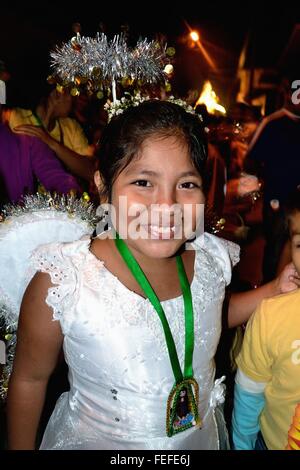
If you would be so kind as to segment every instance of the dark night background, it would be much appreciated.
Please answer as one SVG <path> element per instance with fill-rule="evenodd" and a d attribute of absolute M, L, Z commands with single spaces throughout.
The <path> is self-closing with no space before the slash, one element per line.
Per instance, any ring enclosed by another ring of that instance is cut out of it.
<path fill-rule="evenodd" d="M 178 5 L 164 2 L 143 2 L 132 4 L 132 2 L 111 2 L 110 4 L 83 2 L 79 5 L 74 2 L 65 2 L 45 1 L 34 4 L 27 2 L 10 6 L 8 2 L 0 8 L 0 59 L 4 60 L 11 74 L 7 89 L 8 105 L 30 106 L 32 100 L 39 97 L 44 90 L 46 78 L 49 74 L 49 52 L 55 45 L 68 40 L 73 36 L 72 29 L 73 22 L 80 22 L 83 35 L 95 35 L 99 28 L 99 22 L 104 23 L 107 35 L 111 37 L 120 32 L 121 25 L 125 23 L 129 24 L 130 42 L 133 46 L 140 35 L 152 39 L 156 31 L 166 35 L 167 43 L 176 48 L 174 88 L 180 95 L 185 95 L 188 89 L 200 89 L 205 79 L 210 78 L 225 105 L 236 90 L 236 71 L 240 53 L 247 36 L 250 41 L 247 60 L 251 62 L 251 66 L 276 67 L 280 57 L 287 44 L 295 23 L 300 23 L 300 5 L 289 1 L 274 5 L 262 1 L 218 2 L 210 0 L 206 2 L 182 2 Z M 207 64 L 199 50 L 192 49 L 185 40 L 189 31 L 186 23 L 200 32 L 201 41 L 217 65 L 217 70 L 213 72 Z"/>

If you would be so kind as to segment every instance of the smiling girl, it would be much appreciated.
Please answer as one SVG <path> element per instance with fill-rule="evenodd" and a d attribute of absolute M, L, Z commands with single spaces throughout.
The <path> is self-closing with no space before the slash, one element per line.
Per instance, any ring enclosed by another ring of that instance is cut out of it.
<path fill-rule="evenodd" d="M 188 113 L 176 104 L 156 100 L 146 102 L 112 119 L 102 135 L 99 157 L 99 171 L 95 176 L 96 183 L 116 214 L 109 232 L 90 240 L 44 246 L 35 252 L 33 263 L 38 272 L 31 281 L 24 296 L 20 315 L 17 350 L 9 390 L 9 440 L 11 449 L 33 449 L 49 377 L 55 366 L 62 344 L 69 369 L 70 391 L 61 395 L 46 429 L 40 449 L 219 449 L 224 438 L 217 424 L 218 404 L 224 400 L 221 380 L 214 382 L 215 369 L 214 358 L 221 331 L 221 316 L 226 284 L 230 283 L 232 265 L 238 261 L 238 248 L 233 244 L 211 235 L 199 232 L 202 206 L 205 200 L 204 191 L 206 148 L 203 127 L 198 117 Z M 228 321 L 231 326 L 243 323 L 251 314 L 261 299 L 295 286 L 288 278 L 289 271 L 284 276 L 252 292 L 232 295 L 229 302 Z M 185 412 L 187 419 L 178 420 L 182 391 L 187 395 Z M 126 199 L 127 211 L 121 202 Z"/>

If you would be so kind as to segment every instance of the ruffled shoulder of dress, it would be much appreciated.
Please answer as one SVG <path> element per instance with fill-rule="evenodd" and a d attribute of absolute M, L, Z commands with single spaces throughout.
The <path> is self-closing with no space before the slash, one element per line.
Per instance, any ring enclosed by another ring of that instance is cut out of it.
<path fill-rule="evenodd" d="M 63 332 L 66 332 L 72 322 L 74 309 L 76 305 L 79 292 L 80 278 L 87 262 L 87 258 L 90 253 L 89 248 L 90 240 L 88 236 L 75 242 L 61 243 L 52 243 L 40 246 L 32 254 L 30 260 L 30 266 L 28 274 L 30 278 L 37 271 L 49 274 L 53 287 L 49 288 L 46 302 L 53 310 L 53 319 L 61 321 Z"/>
<path fill-rule="evenodd" d="M 55 268 L 65 269 L 73 267 L 74 269 L 84 262 L 89 250 L 90 238 L 87 236 L 73 242 L 57 242 L 41 245 L 32 252 L 30 259 L 30 264 L 36 268 L 37 271 L 48 272 L 53 283 L 55 283 L 55 278 L 52 279 Z"/>
<path fill-rule="evenodd" d="M 230 241 L 223 239 L 211 234 L 205 232 L 205 233 L 196 238 L 192 243 L 192 247 L 197 251 L 199 249 L 206 253 L 211 257 L 214 262 L 216 262 L 221 269 L 227 286 L 230 283 L 231 279 L 232 268 L 238 263 L 239 259 L 240 247 L 236 244 Z"/>

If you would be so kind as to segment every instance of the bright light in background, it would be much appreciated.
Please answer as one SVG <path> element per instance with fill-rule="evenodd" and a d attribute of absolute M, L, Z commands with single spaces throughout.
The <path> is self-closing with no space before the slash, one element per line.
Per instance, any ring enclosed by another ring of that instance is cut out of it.
<path fill-rule="evenodd" d="M 197 47 L 201 52 L 204 58 L 212 69 L 216 70 L 217 68 L 212 58 L 209 53 L 204 46 L 202 39 L 200 42 L 200 37 L 199 33 L 195 30 L 193 30 L 187 22 L 185 19 L 184 21 L 189 31 L 189 37 L 193 42 L 194 43 L 192 47 L 198 46 Z"/>
<path fill-rule="evenodd" d="M 218 103 L 219 99 L 213 89 L 210 81 L 206 81 L 203 86 L 203 88 L 201 93 L 195 105 L 195 107 L 200 104 L 204 104 L 206 106 L 208 113 L 213 114 L 220 113 L 224 115 L 226 114 L 226 110 L 223 106 Z"/>
<path fill-rule="evenodd" d="M 199 35 L 197 31 L 191 31 L 190 34 L 191 39 L 195 42 L 199 41 Z"/>

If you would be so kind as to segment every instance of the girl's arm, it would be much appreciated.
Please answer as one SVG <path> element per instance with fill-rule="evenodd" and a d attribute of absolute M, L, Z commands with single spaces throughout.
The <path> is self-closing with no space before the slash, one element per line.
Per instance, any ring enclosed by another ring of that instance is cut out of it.
<path fill-rule="evenodd" d="M 37 137 L 45 143 L 56 155 L 73 174 L 82 178 L 88 181 L 93 181 L 93 177 L 95 170 L 95 160 L 96 159 L 79 154 L 52 138 L 43 128 L 33 125 L 24 124 L 14 127 L 14 132 Z"/>
<path fill-rule="evenodd" d="M 31 450 L 35 448 L 36 435 L 43 407 L 48 380 L 56 365 L 63 339 L 59 322 L 53 320 L 53 311 L 45 302 L 48 290 L 52 285 L 48 274 L 37 273 L 30 283 L 23 298 L 19 321 L 17 337 L 17 345 L 11 378 L 9 383 L 7 408 L 8 414 L 8 440 L 10 449 Z"/>
<path fill-rule="evenodd" d="M 73 174 L 82 178 L 89 182 L 93 181 L 95 170 L 95 157 L 89 157 L 79 154 L 62 144 L 53 139 L 50 146 L 51 149 L 55 152 L 57 156 L 64 164 Z"/>
<path fill-rule="evenodd" d="M 298 287 L 300 287 L 300 280 L 297 274 L 293 263 L 286 266 L 280 275 L 274 280 L 260 287 L 247 292 L 232 294 L 229 301 L 228 316 L 228 324 L 229 328 L 241 325 L 247 321 L 260 303 L 265 298 L 271 297 L 294 290 Z"/>

